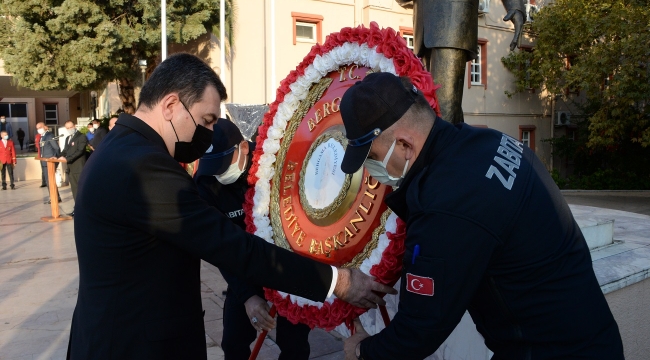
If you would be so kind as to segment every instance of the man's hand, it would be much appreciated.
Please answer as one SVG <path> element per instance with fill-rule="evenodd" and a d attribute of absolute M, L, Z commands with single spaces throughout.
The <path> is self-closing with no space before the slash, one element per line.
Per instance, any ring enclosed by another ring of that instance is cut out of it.
<path fill-rule="evenodd" d="M 365 330 L 361 324 L 359 319 L 357 318 L 353 320 L 355 329 L 355 333 L 348 338 L 344 340 L 344 348 L 345 360 L 354 360 L 358 359 L 356 351 L 357 347 L 361 341 L 370 336 Z"/>
<path fill-rule="evenodd" d="M 386 305 L 382 297 L 386 293 L 396 295 L 397 291 L 391 287 L 376 282 L 373 278 L 366 275 L 357 269 L 338 268 L 338 277 L 336 286 L 333 293 L 339 298 L 355 306 L 365 308 L 375 308 L 379 305 Z"/>
<path fill-rule="evenodd" d="M 515 27 L 515 33 L 513 39 L 510 44 L 510 50 L 513 51 L 517 46 L 524 22 L 524 14 L 520 11 L 516 9 L 510 9 L 506 15 L 503 20 L 506 21 L 512 21 Z"/>
<path fill-rule="evenodd" d="M 63 162 L 67 162 L 66 158 L 62 156 L 57 159 Z"/>
<path fill-rule="evenodd" d="M 276 327 L 276 322 L 274 318 L 269 315 L 270 309 L 267 302 L 263 299 L 256 295 L 249 298 L 245 303 L 245 309 L 252 326 L 258 331 L 264 330 L 269 331 Z M 253 319 L 258 320 L 254 323 Z"/>

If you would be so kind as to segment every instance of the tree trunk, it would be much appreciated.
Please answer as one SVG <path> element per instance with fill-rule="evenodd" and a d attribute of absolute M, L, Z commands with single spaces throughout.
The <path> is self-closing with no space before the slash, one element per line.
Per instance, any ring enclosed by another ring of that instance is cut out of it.
<path fill-rule="evenodd" d="M 136 109 L 136 104 L 134 92 L 134 88 L 133 81 L 130 79 L 123 78 L 118 80 L 119 90 L 120 88 L 119 95 L 120 99 L 123 105 L 122 106 L 125 113 L 130 114 L 134 114 Z"/>

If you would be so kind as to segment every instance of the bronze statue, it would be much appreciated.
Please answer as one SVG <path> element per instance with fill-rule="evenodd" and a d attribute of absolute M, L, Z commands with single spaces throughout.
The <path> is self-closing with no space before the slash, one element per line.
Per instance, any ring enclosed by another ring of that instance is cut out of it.
<path fill-rule="evenodd" d="M 465 0 L 461 1 L 441 0 L 395 0 L 401 7 L 413 9 L 414 49 L 415 54 L 422 58 L 427 69 L 431 73 L 435 83 L 440 84 L 441 88 L 437 92 L 442 118 L 454 124 L 463 122 L 462 102 L 464 77 L 467 61 L 477 58 L 478 10 L 479 0 Z M 525 9 L 523 0 L 502 0 L 507 13 L 503 21 L 512 21 L 515 26 L 515 34 L 510 46 L 511 51 L 515 49 L 525 18 Z"/>

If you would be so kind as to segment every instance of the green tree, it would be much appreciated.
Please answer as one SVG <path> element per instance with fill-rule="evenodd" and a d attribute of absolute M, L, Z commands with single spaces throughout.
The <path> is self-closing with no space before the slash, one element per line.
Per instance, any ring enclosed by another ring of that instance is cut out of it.
<path fill-rule="evenodd" d="M 530 30 L 536 39 L 534 50 L 530 52 L 513 52 L 501 60 L 515 75 L 515 89 L 513 93 L 521 92 L 530 87 L 547 90 L 549 96 L 569 96 L 566 89 L 579 90 L 585 99 L 580 105 L 585 123 L 581 125 L 588 133 L 588 137 L 583 138 L 585 156 L 608 153 L 605 160 L 600 161 L 597 169 L 593 165 L 590 171 L 614 170 L 626 162 L 616 161 L 616 152 L 622 161 L 622 151 L 628 156 L 641 158 L 650 156 L 650 47 L 650 7 L 647 0 L 557 0 L 552 5 L 543 7 L 532 22 Z M 633 167 L 620 170 L 633 171 Z"/>
<path fill-rule="evenodd" d="M 0 13 L 6 15 L 0 19 L 0 57 L 4 60 L 6 71 L 12 74 L 17 85 L 36 90 L 48 90 L 63 89 L 78 91 L 100 89 L 109 81 L 117 81 L 121 90 L 120 95 L 125 113 L 135 112 L 134 85 L 140 74 L 138 59 L 146 59 L 148 64 L 147 72 L 152 71 L 160 60 L 161 35 L 160 26 L 160 0 L 3 0 L 0 4 Z M 184 44 L 210 31 L 219 36 L 219 0 L 167 0 L 167 28 L 168 42 Z M 227 39 L 231 45 L 233 40 L 234 0 L 226 0 Z"/>

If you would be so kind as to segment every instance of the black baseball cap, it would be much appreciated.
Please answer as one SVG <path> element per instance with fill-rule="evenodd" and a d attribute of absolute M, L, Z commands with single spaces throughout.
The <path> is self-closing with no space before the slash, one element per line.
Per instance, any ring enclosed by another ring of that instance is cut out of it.
<path fill-rule="evenodd" d="M 199 164 L 196 176 L 206 175 L 210 176 L 223 174 L 228 168 L 232 161 L 234 150 L 244 139 L 238 127 L 232 122 L 226 119 L 220 118 L 213 127 L 213 134 L 212 143 L 210 147 L 199 161 Z"/>
<path fill-rule="evenodd" d="M 381 72 L 367 75 L 363 80 L 356 83 L 346 91 L 342 98 L 340 108 L 342 118 L 346 131 L 348 143 L 341 166 L 342 172 L 350 174 L 356 172 L 363 164 L 369 153 L 373 140 L 402 117 L 415 102 L 418 95 L 418 89 L 414 86 L 410 89 L 405 88 L 400 78 L 390 73 Z"/>

